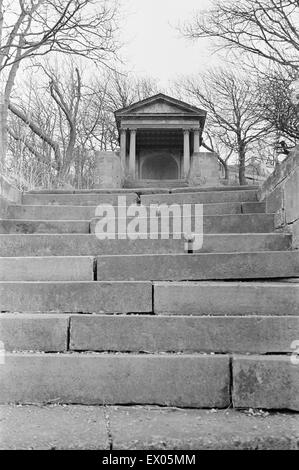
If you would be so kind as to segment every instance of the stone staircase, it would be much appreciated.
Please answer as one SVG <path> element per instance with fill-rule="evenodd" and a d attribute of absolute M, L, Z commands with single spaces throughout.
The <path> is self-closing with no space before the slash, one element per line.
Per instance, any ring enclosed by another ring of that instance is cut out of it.
<path fill-rule="evenodd" d="M 9 206 L 5 217 L 0 222 L 0 340 L 4 343 L 5 353 L 0 369 L 0 403 L 145 404 L 198 408 L 231 408 L 299 409 L 299 366 L 291 361 L 292 343 L 299 338 L 299 251 L 291 251 L 291 234 L 274 231 L 274 214 L 265 213 L 265 204 L 257 200 L 257 189 L 253 187 L 224 187 L 201 190 L 190 188 L 146 188 L 117 190 L 30 192 L 23 195 L 22 204 Z M 109 203 L 116 205 L 120 194 L 126 197 L 127 204 L 170 204 L 203 203 L 203 248 L 195 253 L 187 252 L 184 239 L 99 240 L 94 233 L 96 224 L 95 211 L 98 204 Z"/>

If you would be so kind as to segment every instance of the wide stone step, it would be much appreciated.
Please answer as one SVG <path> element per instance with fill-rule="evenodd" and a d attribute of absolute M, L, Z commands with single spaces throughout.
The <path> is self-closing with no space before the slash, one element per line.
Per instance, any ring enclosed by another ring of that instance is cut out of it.
<path fill-rule="evenodd" d="M 250 191 L 259 189 L 259 185 L 234 185 L 212 186 L 202 186 L 174 187 L 169 188 L 165 187 L 164 188 L 150 187 L 138 187 L 135 182 L 135 188 L 110 188 L 76 189 L 45 189 L 31 190 L 25 193 L 28 194 L 117 194 L 121 195 L 129 193 L 148 194 L 165 192 L 169 193 L 180 192 L 210 192 L 221 191 L 219 192 L 228 191 L 244 191 L 248 190 Z M 138 182 L 143 180 L 135 180 Z"/>
<path fill-rule="evenodd" d="M 247 411 L 232 409 L 225 410 L 193 409 L 152 406 L 108 406 L 62 405 L 54 404 L 46 406 L 26 405 L 28 406 L 0 405 L 1 424 L 2 432 L 0 450 L 7 450 L 106 450 L 107 459 L 112 446 L 114 451 L 123 450 L 122 456 L 128 455 L 131 450 L 155 449 L 165 456 L 166 450 L 174 455 L 170 458 L 178 463 L 195 461 L 195 455 L 174 453 L 174 451 L 215 450 L 299 450 L 298 438 L 299 420 L 299 413 L 281 412 L 269 413 L 258 410 L 255 414 L 251 410 Z M 148 462 L 153 462 L 156 457 L 167 460 L 167 457 L 159 457 L 150 453 Z M 107 416 L 109 416 L 109 434 L 107 430 Z M 117 453 L 112 452 L 111 457 L 117 457 Z M 232 456 L 227 455 L 228 462 Z"/>
<path fill-rule="evenodd" d="M 202 316 L 193 317 L 189 316 L 123 315 L 81 315 L 51 314 L 1 313 L 0 318 L 1 339 L 6 351 L 30 351 L 63 352 L 70 350 L 74 351 L 119 352 L 138 352 L 151 353 L 170 352 L 241 353 L 257 353 L 261 354 L 276 353 L 289 353 L 291 344 L 294 338 L 299 335 L 299 316 L 220 316 L 216 317 Z"/>
<path fill-rule="evenodd" d="M 154 282 L 154 313 L 161 315 L 239 315 L 299 315 L 299 279 L 292 282 L 271 281 L 257 282 Z"/>
<path fill-rule="evenodd" d="M 274 214 L 229 214 L 227 215 L 217 215 L 203 216 L 203 234 L 220 233 L 265 233 L 274 231 Z M 158 231 L 164 232 L 168 229 L 169 233 L 184 231 L 184 218 L 180 217 L 164 217 L 155 217 L 155 219 L 148 217 L 137 217 L 136 222 L 137 228 L 133 227 L 131 232 L 138 231 L 143 233 L 145 229 L 150 234 L 151 224 L 156 223 Z M 103 231 L 110 233 L 109 223 L 103 230 L 103 219 L 99 218 L 93 218 L 90 224 L 90 233 L 99 233 Z M 129 228 L 129 224 L 132 218 L 118 218 L 118 224 L 115 224 L 115 229 L 117 232 L 119 226 Z M 191 217 L 191 229 L 198 233 L 195 223 L 201 228 L 201 220 L 195 219 L 195 217 Z M 189 221 L 185 218 L 187 228 Z M 113 219 L 107 218 L 106 222 Z M 114 222 L 112 226 L 114 230 Z M 162 219 L 164 226 L 162 225 Z"/>
<path fill-rule="evenodd" d="M 107 316 L 99 315 L 79 315 L 70 317 L 70 349 L 76 351 L 86 351 L 141 352 L 151 353 L 160 352 L 255 353 L 289 353 L 291 344 L 295 337 L 299 337 L 299 316 L 216 316 L 212 317 L 206 316 L 182 316 L 132 315 L 128 316 L 120 315 Z"/>
<path fill-rule="evenodd" d="M 101 254 L 165 253 L 177 253 L 185 251 L 185 242 L 183 236 L 181 239 L 155 240 L 148 239 L 144 240 L 140 239 L 134 240 L 127 239 L 121 240 L 100 240 L 93 234 L 11 234 L 3 235 L 0 235 L 0 253 L 2 257 L 11 256 L 95 256 Z M 289 245 L 290 241 L 288 237 L 278 237 L 274 234 L 267 240 L 267 234 L 261 239 L 256 241 L 255 245 L 268 246 L 275 246 L 282 249 L 286 249 Z M 213 245 L 212 239 L 209 245 Z"/>
<path fill-rule="evenodd" d="M 145 205 L 154 204 L 188 204 L 199 204 L 233 202 L 250 202 L 257 201 L 257 190 L 248 190 L 242 191 L 238 191 L 222 191 L 200 192 L 187 192 L 183 193 L 161 194 L 141 195 L 141 203 Z"/>
<path fill-rule="evenodd" d="M 188 183 L 187 179 L 185 180 L 172 179 L 168 180 L 164 179 L 160 180 L 147 179 L 139 180 L 133 179 L 135 180 L 130 180 L 125 182 L 125 186 L 128 188 L 163 188 L 181 188 L 188 187 Z"/>
<path fill-rule="evenodd" d="M 188 407 L 225 408 L 230 405 L 230 378 L 229 355 L 177 355 L 165 354 L 161 355 L 107 354 L 86 354 L 74 353 L 70 354 L 8 353 L 5 356 L 5 363 L 0 366 L 0 403 L 42 403 L 56 400 L 60 403 L 97 404 L 151 404 Z"/>
<path fill-rule="evenodd" d="M 127 205 L 132 204 L 137 202 L 138 197 L 136 193 L 116 193 L 106 194 L 89 192 L 87 193 L 75 193 L 71 194 L 67 193 L 24 193 L 22 197 L 22 204 L 27 205 L 55 205 L 59 204 L 63 205 L 84 206 L 96 206 L 100 204 L 106 204 L 117 205 L 119 200 L 119 196 L 125 197 Z"/>
<path fill-rule="evenodd" d="M 226 215 L 204 216 L 203 221 L 203 233 L 265 233 L 274 231 L 274 214 L 260 214 L 232 214 Z M 73 233 L 94 233 L 98 218 L 95 218 L 90 221 L 88 220 L 34 220 L 12 219 L 0 219 L 0 233 L 4 234 L 7 233 Z M 173 232 L 173 226 L 170 222 L 169 232 Z M 132 219 L 127 218 L 127 224 Z M 146 222 L 149 227 L 149 217 Z M 194 224 L 194 217 L 191 222 Z M 125 224 L 126 219 L 123 219 Z M 143 222 L 141 217 L 141 224 Z"/>
<path fill-rule="evenodd" d="M 78 220 L 73 221 L 69 220 L 59 220 L 55 221 L 45 220 L 28 220 L 0 219 L 0 234 L 14 234 L 18 233 L 22 234 L 45 233 L 45 234 L 56 233 L 78 233 L 82 234 L 85 233 L 89 233 L 90 229 L 90 222 L 87 220 L 80 221 Z"/>
<path fill-rule="evenodd" d="M 149 238 L 143 239 L 131 240 L 127 238 L 122 240 L 100 240 L 92 234 L 2 234 L 0 237 L 0 253 L 2 257 L 41 256 L 92 256 L 114 254 L 132 254 L 159 253 L 163 254 L 172 253 L 182 253 L 186 251 L 186 246 L 183 234 L 179 240 L 174 238 L 153 240 Z M 248 234 L 245 236 L 242 234 L 208 234 L 204 236 L 202 248 L 197 252 L 226 252 L 277 251 L 290 249 L 291 245 L 291 235 L 280 233 L 268 233 L 264 234 Z"/>
<path fill-rule="evenodd" d="M 94 257 L 72 256 L 58 256 L 54 257 L 0 257 L 0 281 L 92 281 L 94 278 Z"/>
<path fill-rule="evenodd" d="M 226 408 L 230 406 L 237 408 L 245 408 L 299 410 L 299 368 L 294 365 L 288 355 L 233 355 L 230 369 L 230 356 L 219 354 L 145 354 L 51 353 L 12 353 L 6 352 L 4 364 L 0 366 L 0 404 L 19 403 L 24 404 L 58 402 L 62 404 L 84 404 L 111 405 L 115 404 L 138 405 L 142 404 L 197 408 Z"/>
<path fill-rule="evenodd" d="M 9 205 L 5 218 L 12 219 L 39 220 L 88 220 L 94 218 L 96 214 L 96 210 L 97 206 L 82 206 L 60 205 Z M 237 214 L 246 213 L 265 213 L 265 203 L 253 202 L 244 203 L 236 202 L 234 203 L 225 203 L 205 204 L 203 208 L 203 215 L 210 215 Z"/>
<path fill-rule="evenodd" d="M 187 280 L 248 279 L 271 278 L 299 277 L 299 251 L 292 252 L 269 252 L 235 253 L 208 253 L 190 254 L 128 255 L 98 256 L 97 261 L 97 279 L 105 281 L 112 280 Z"/>
<path fill-rule="evenodd" d="M 148 313 L 152 312 L 152 284 L 148 282 L 94 282 L 0 282 L 0 312 L 40 312 L 81 313 Z"/>

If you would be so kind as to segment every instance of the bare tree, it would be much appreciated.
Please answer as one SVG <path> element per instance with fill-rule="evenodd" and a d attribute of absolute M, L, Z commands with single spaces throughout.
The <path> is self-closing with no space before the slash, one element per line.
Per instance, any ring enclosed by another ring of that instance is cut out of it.
<path fill-rule="evenodd" d="M 260 108 L 260 112 L 264 117 L 273 127 L 276 131 L 278 144 L 281 139 L 287 139 L 291 144 L 295 144 L 299 137 L 299 109 L 292 101 L 292 86 L 297 74 L 294 71 L 281 66 L 277 66 L 258 76 L 259 102 Z"/>
<path fill-rule="evenodd" d="M 26 102 L 25 98 L 19 100 L 18 104 L 10 102 L 9 109 L 12 113 L 24 123 L 25 127 L 19 128 L 19 132 L 12 129 L 11 122 L 9 122 L 8 132 L 15 140 L 22 141 L 28 150 L 37 158 L 51 162 L 51 156 L 47 151 L 45 159 L 43 149 L 39 149 L 42 142 L 53 151 L 55 165 L 51 164 L 55 171 L 55 176 L 57 181 L 63 181 L 68 174 L 75 158 L 75 149 L 77 142 L 77 133 L 80 107 L 82 99 L 82 83 L 81 74 L 78 67 L 75 66 L 72 61 L 69 61 L 68 67 L 62 67 L 58 73 L 57 69 L 50 68 L 49 63 L 47 69 L 43 66 L 43 71 L 48 81 L 46 87 L 43 86 L 39 89 L 37 84 L 31 83 L 29 91 L 30 97 L 32 94 L 32 89 L 34 86 L 33 100 Z M 28 137 L 28 132 L 23 132 L 27 128 L 32 132 Z M 40 143 L 36 145 L 35 137 L 40 139 Z"/>
<path fill-rule="evenodd" d="M 85 0 L 0 0 L 0 83 L 1 87 L 0 106 L 0 161 L 5 161 L 7 142 L 7 124 L 8 108 L 17 73 L 22 63 L 31 58 L 45 55 L 53 52 L 79 56 L 107 65 L 110 59 L 114 56 L 118 46 L 115 40 L 116 24 L 116 2 Z"/>
<path fill-rule="evenodd" d="M 110 74 L 109 85 L 107 89 L 107 94 L 110 108 L 113 112 L 118 109 L 128 106 L 135 102 L 148 98 L 150 96 L 158 93 L 158 88 L 156 80 L 148 77 L 137 77 L 132 74 L 121 73 L 116 71 Z"/>
<path fill-rule="evenodd" d="M 219 161 L 223 168 L 224 172 L 224 179 L 227 180 L 229 179 L 229 170 L 228 163 L 233 153 L 233 149 L 227 146 L 223 141 L 227 143 L 228 137 L 223 140 L 223 133 L 222 129 L 219 133 L 219 129 L 215 128 L 209 126 L 209 122 L 207 122 L 207 127 L 203 135 L 202 146 L 208 150 L 208 151 L 215 152 Z"/>
<path fill-rule="evenodd" d="M 231 71 L 220 69 L 208 72 L 201 78 L 187 78 L 180 81 L 176 86 L 181 88 L 188 97 L 208 111 L 208 117 L 207 128 L 211 130 L 217 135 L 218 141 L 228 149 L 237 154 L 239 165 L 239 181 L 241 185 L 246 184 L 245 172 L 246 154 L 252 145 L 269 133 L 271 126 L 261 116 L 259 112 L 257 88 L 253 85 L 251 80 L 238 75 Z"/>
<path fill-rule="evenodd" d="M 298 28 L 299 14 L 299 0 L 214 0 L 210 9 L 206 11 L 202 11 L 197 14 L 194 20 L 181 29 L 188 38 L 214 38 L 217 46 L 242 51 L 274 63 L 292 68 L 298 72 L 299 62 L 299 32 Z"/>

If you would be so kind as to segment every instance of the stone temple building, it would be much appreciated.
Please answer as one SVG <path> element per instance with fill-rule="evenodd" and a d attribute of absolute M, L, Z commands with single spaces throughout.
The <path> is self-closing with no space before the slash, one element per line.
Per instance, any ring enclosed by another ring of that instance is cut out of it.
<path fill-rule="evenodd" d="M 200 151 L 201 136 L 204 128 L 207 112 L 194 106 L 161 93 L 116 111 L 115 116 L 119 136 L 120 148 L 118 152 L 98 152 L 96 187 L 127 187 L 156 186 L 169 184 L 178 186 L 215 185 L 219 184 L 219 170 L 216 154 Z"/>

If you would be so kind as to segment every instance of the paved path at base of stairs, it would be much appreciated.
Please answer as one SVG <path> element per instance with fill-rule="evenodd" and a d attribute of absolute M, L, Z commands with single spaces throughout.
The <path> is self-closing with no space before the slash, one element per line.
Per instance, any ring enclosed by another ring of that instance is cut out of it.
<path fill-rule="evenodd" d="M 187 449 L 191 450 L 226 449 L 274 450 L 283 449 L 299 449 L 299 414 L 283 412 L 270 413 L 259 410 L 209 410 L 164 408 L 149 406 L 137 406 L 133 407 L 113 406 L 108 407 L 56 405 L 57 404 L 41 405 L 0 405 L 0 449 L 100 449 L 128 450 L 143 449 L 168 450 Z"/>

